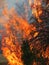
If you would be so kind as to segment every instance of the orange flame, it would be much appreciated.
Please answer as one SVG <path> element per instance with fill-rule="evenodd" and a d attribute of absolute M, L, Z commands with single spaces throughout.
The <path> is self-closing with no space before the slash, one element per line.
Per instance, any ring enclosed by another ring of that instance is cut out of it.
<path fill-rule="evenodd" d="M 10 65 L 23 65 L 23 61 L 21 59 L 21 54 L 22 54 L 21 50 L 21 46 L 23 39 L 27 39 L 30 40 L 32 36 L 32 35 L 29 34 L 33 31 L 35 31 L 37 32 L 35 32 L 34 35 L 32 32 L 34 39 L 37 35 L 38 37 L 39 32 L 38 32 L 36 30 L 37 30 L 36 27 L 36 26 L 29 24 L 27 20 L 25 20 L 18 16 L 18 15 L 15 11 L 13 7 L 9 12 L 6 8 L 3 10 L 3 14 L 7 20 L 6 19 L 7 23 L 5 25 L 4 23 L 5 32 L 4 30 L 5 34 L 3 36 L 2 42 L 2 46 L 3 54 L 7 59 Z M 32 11 L 34 15 L 38 20 L 38 22 L 42 22 L 42 21 L 39 17 L 42 13 L 41 5 L 41 1 L 40 0 L 36 1 L 38 0 L 34 0 L 34 5 L 31 5 L 31 0 L 29 0 L 29 2 L 32 7 L 32 10 L 34 11 Z M 47 51 L 46 49 L 45 56 L 45 57 L 49 57 L 48 53 L 47 55 Z M 31 45 L 30 46 L 32 51 L 33 46 Z M 33 64 L 36 65 L 35 61 Z M 40 56 L 40 55 L 41 54 L 37 55 Z M 38 42 L 39 42 L 39 41 L 38 40 Z M 39 47 L 38 46 L 38 48 L 39 48 Z"/>
<path fill-rule="evenodd" d="M 34 0 L 34 3 L 32 5 L 32 0 L 29 0 L 29 3 L 32 9 L 32 14 L 37 18 L 38 22 L 42 22 L 42 21 L 39 17 L 42 13 L 41 4 L 41 0 Z"/>
<path fill-rule="evenodd" d="M 15 12 L 13 12 L 9 14 L 9 12 L 7 13 L 7 10 L 6 9 L 4 9 L 3 14 L 4 14 L 4 16 L 6 15 L 8 17 L 9 21 L 8 20 L 6 24 L 4 24 L 4 27 L 5 27 L 5 35 L 3 36 L 3 40 L 2 40 L 2 50 L 3 50 L 3 54 L 7 59 L 10 65 L 23 65 L 23 62 L 21 61 L 21 44 L 23 39 L 25 39 L 30 34 L 30 26 L 29 26 L 29 23 L 25 20 L 18 16 Z M 10 19 L 9 15 L 11 15 L 12 19 Z M 15 10 L 12 9 L 12 10 L 10 10 L 10 12 Z M 19 40 L 21 40 L 19 41 Z M 14 13 L 14 14 L 13 13 Z M 21 42 L 20 42 L 21 41 Z"/>

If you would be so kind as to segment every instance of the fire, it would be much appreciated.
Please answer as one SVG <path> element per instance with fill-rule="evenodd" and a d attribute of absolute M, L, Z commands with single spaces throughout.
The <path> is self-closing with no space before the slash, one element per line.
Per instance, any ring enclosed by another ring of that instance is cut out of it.
<path fill-rule="evenodd" d="M 28 23 L 28 21 L 24 19 L 19 16 L 18 16 L 18 14 L 15 12 L 15 9 L 13 8 L 10 11 L 6 8 L 3 11 L 3 16 L 5 16 L 7 23 L 4 24 L 3 26 L 4 26 L 5 30 L 3 31 L 4 32 L 2 36 L 2 51 L 3 51 L 3 54 L 7 59 L 8 60 L 8 63 L 9 65 L 24 65 L 22 59 L 21 59 L 22 51 L 21 51 L 21 46 L 24 43 L 22 42 L 23 40 L 27 39 L 29 42 L 33 36 L 33 39 L 35 39 L 38 36 L 39 32 L 37 31 L 36 25 L 34 26 L 33 24 L 32 25 Z M 32 0 L 29 0 L 29 3 L 32 9 L 32 13 L 37 19 L 40 24 L 42 21 L 40 18 L 41 15 L 42 15 L 41 0 L 39 0 L 37 1 L 37 0 L 34 0 L 33 4 L 32 4 Z M 36 41 L 35 45 L 33 44 L 34 42 L 31 42 L 30 49 L 32 50 L 35 46 L 37 50 L 41 48 L 42 48 L 40 44 L 40 40 Z M 43 51 L 43 49 L 41 50 L 41 52 L 43 54 L 43 57 L 45 56 L 45 57 L 48 57 L 49 58 L 49 53 L 47 53 L 49 48 L 46 49 L 46 52 Z M 33 65 L 36 65 L 35 59 L 33 63 Z M 37 54 L 38 57 L 40 57 L 40 54 Z M 37 43 L 39 43 L 38 45 Z M 36 39 L 37 40 L 38 38 Z M 37 53 L 35 52 L 35 53 Z M 1 31 L 0 31 L 1 32 Z M 44 52 L 44 53 L 43 53 Z M 45 54 L 44 54 L 45 53 Z"/>
<path fill-rule="evenodd" d="M 38 36 L 38 33 L 40 32 L 36 32 L 35 34 L 34 32 L 34 37 Z"/>
<path fill-rule="evenodd" d="M 41 0 L 36 1 L 38 0 L 34 0 L 33 1 L 34 1 L 32 5 L 32 1 L 32 0 L 30 0 L 29 0 L 29 4 L 30 4 L 32 10 L 32 14 L 37 18 L 38 22 L 42 22 L 41 18 L 40 20 L 40 16 L 42 13 L 41 4 Z"/>
<path fill-rule="evenodd" d="M 5 34 L 3 36 L 2 42 L 2 46 L 3 54 L 7 59 L 10 65 L 23 65 L 23 62 L 21 60 L 21 48 L 22 40 L 26 38 L 26 36 L 27 38 L 30 33 L 30 29 L 31 30 L 28 22 L 20 17 L 14 12 L 13 12 L 9 14 L 9 12 L 7 12 L 7 8 L 6 10 L 5 8 L 3 12 L 4 16 L 7 16 L 9 20 L 9 22 L 8 20 L 6 24 L 4 24 L 5 32 L 4 30 Z M 9 15 L 11 15 L 12 19 L 9 18 Z M 14 10 L 13 9 L 11 10 L 10 11 L 10 12 Z M 13 15 L 13 13 L 14 13 L 14 14 Z M 21 42 L 20 43 L 20 41 L 21 41 Z"/>
<path fill-rule="evenodd" d="M 29 41 L 29 37 L 28 37 L 30 34 L 31 30 L 35 30 L 36 28 L 35 27 L 30 25 L 27 21 L 18 16 L 17 12 L 16 14 L 14 10 L 15 9 L 11 9 L 8 13 L 7 11 L 6 7 L 3 11 L 3 15 L 8 17 L 5 18 L 9 17 L 7 18 L 9 19 L 5 25 L 4 23 L 5 32 L 4 30 L 5 34 L 3 36 L 2 42 L 2 46 L 3 54 L 7 59 L 10 65 L 23 65 L 23 62 L 21 60 L 21 48 L 22 40 L 27 38 Z M 39 34 L 37 33 L 35 33 L 34 36 L 35 37 Z M 12 19 L 8 16 L 10 15 L 12 18 Z M 12 11 L 13 11 L 13 12 L 12 13 Z M 9 13 L 10 13 L 10 14 L 9 15 Z"/>
<path fill-rule="evenodd" d="M 14 42 L 13 42 L 14 40 L 12 39 L 14 37 L 12 35 L 8 37 L 8 36 L 3 38 L 3 41 L 2 41 L 2 50 L 3 50 L 3 53 L 4 55 L 7 59 L 10 65 L 23 65 L 22 62 L 20 59 L 21 57 L 20 47 L 16 41 L 14 45 Z M 19 48 L 17 49 L 17 48 Z M 18 49 L 19 49 L 19 50 Z M 17 51 L 16 50 L 17 50 Z"/>

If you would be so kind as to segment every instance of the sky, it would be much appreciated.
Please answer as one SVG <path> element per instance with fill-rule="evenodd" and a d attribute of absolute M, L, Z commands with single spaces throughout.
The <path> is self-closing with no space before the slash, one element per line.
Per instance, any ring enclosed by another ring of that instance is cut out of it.
<path fill-rule="evenodd" d="M 16 2 L 20 5 L 27 0 L 5 0 L 8 6 L 8 8 L 15 7 Z"/>
<path fill-rule="evenodd" d="M 15 7 L 16 0 L 7 0 L 7 2 L 8 8 Z"/>

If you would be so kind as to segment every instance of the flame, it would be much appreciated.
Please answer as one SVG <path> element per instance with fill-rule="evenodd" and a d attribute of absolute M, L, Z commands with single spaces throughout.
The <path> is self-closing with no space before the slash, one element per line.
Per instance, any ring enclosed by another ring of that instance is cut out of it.
<path fill-rule="evenodd" d="M 34 37 L 38 36 L 38 33 L 40 32 L 36 32 L 35 34 L 34 32 Z"/>
<path fill-rule="evenodd" d="M 6 20 L 7 23 L 6 23 L 3 25 L 5 29 L 3 32 L 4 32 L 2 36 L 2 47 L 3 55 L 7 58 L 8 62 L 9 65 L 23 65 L 23 61 L 21 59 L 22 52 L 21 51 L 21 44 L 23 44 L 23 42 L 21 42 L 25 39 L 26 39 L 30 40 L 32 37 L 35 38 L 38 36 L 39 32 L 37 31 L 36 24 L 35 27 L 32 23 L 32 25 L 28 23 L 28 21 L 24 19 L 19 16 L 18 15 L 15 11 L 15 9 L 13 8 L 9 11 L 6 7 L 3 11 L 3 16 L 5 16 Z M 40 19 L 40 17 L 42 13 L 41 4 L 41 0 L 36 1 L 38 0 L 34 0 L 34 2 L 32 5 L 32 0 L 29 0 L 29 3 L 32 9 L 32 11 L 33 15 L 37 18 L 39 23 L 43 21 Z M 43 58 L 45 54 L 45 57 L 48 57 L 49 59 L 49 53 L 47 53 L 48 49 L 47 48 L 45 53 L 44 55 L 43 52 L 44 52 L 42 49 L 41 53 L 42 51 L 43 56 Z M 35 48 L 36 46 L 38 49 L 42 47 L 39 45 L 41 44 L 37 44 L 39 42 L 40 43 L 40 41 L 37 41 L 37 43 L 35 43 L 39 46 L 37 47 L 35 44 Z M 32 49 L 33 48 L 34 48 L 32 43 L 30 46 L 31 51 Z M 33 64 L 36 65 L 36 63 L 34 60 Z M 37 55 L 40 56 L 40 54 Z M 1 32 L 1 31 L 0 30 L 0 32 Z M 34 33 L 33 34 L 33 32 L 34 32 Z"/>
<path fill-rule="evenodd" d="M 38 22 L 42 22 L 41 18 L 40 20 L 40 16 L 42 13 L 41 2 L 41 0 L 34 0 L 33 4 L 32 5 L 32 0 L 29 0 L 29 4 L 30 4 L 32 10 L 32 14 L 37 18 Z"/>
<path fill-rule="evenodd" d="M 10 65 L 23 65 L 22 62 L 20 59 L 21 57 L 20 47 L 16 41 L 14 45 L 14 42 L 13 42 L 14 40 L 12 38 L 14 38 L 12 35 L 12 34 L 9 37 L 8 36 L 3 38 L 3 41 L 2 41 L 2 50 L 3 50 L 3 54 L 4 54 L 4 56 L 7 58 L 8 61 L 8 60 Z M 17 49 L 17 48 L 19 48 Z M 8 33 L 9 34 L 9 33 Z M 19 49 L 19 50 L 18 50 Z M 17 51 L 16 51 L 17 50 Z"/>
<path fill-rule="evenodd" d="M 22 55 L 21 48 L 22 40 L 27 38 L 29 40 L 30 37 L 28 37 L 30 34 L 31 30 L 34 30 L 32 31 L 36 30 L 36 27 L 30 25 L 27 21 L 28 20 L 25 20 L 18 16 L 18 15 L 13 8 L 9 11 L 5 8 L 3 11 L 3 15 L 7 18 L 8 17 L 7 21 L 8 22 L 3 25 L 5 29 L 4 33 L 5 31 L 5 34 L 3 34 L 2 45 L 3 54 L 7 59 L 10 65 L 23 65 L 23 61 L 21 59 L 21 53 Z M 35 37 L 39 34 L 35 33 L 34 36 Z"/>
<path fill-rule="evenodd" d="M 14 12 L 14 9 L 11 9 L 8 13 L 6 8 L 3 10 L 3 15 L 7 18 L 8 17 L 7 23 L 4 24 L 5 31 L 4 32 L 6 33 L 3 35 L 3 39 L 2 39 L 2 50 L 3 50 L 3 54 L 7 59 L 9 63 L 8 64 L 10 64 L 10 65 L 23 65 L 23 62 L 21 61 L 21 44 L 22 44 L 22 40 L 25 39 L 26 37 L 28 37 L 29 34 L 30 34 L 30 26 L 29 25 L 29 23 L 25 20 L 18 16 L 17 13 Z M 9 17 L 10 15 L 12 18 Z M 19 41 L 19 40 L 21 40 Z M 10 13 L 10 14 L 9 14 Z M 21 42 L 20 41 L 21 41 Z"/>

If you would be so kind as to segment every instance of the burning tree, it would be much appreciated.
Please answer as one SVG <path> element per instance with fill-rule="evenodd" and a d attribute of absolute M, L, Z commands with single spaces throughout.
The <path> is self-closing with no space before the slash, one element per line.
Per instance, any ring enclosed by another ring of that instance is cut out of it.
<path fill-rule="evenodd" d="M 46 51 L 47 48 L 49 49 L 49 30 L 48 30 L 49 29 L 49 12 L 48 9 L 47 10 L 41 6 L 41 1 L 40 0 L 39 1 L 34 0 L 35 2 L 34 2 L 34 5 L 32 3 L 31 8 L 33 8 L 34 11 L 33 11 L 33 14 L 34 14 L 35 18 L 34 18 L 36 22 L 31 23 L 31 25 L 34 25 L 36 27 L 36 30 L 33 30 L 30 32 L 30 35 L 31 35 L 31 39 L 27 41 L 26 40 L 23 42 L 23 45 L 22 45 L 22 51 L 23 51 L 22 59 L 24 61 L 24 65 L 48 65 L 49 64 L 49 52 Z M 31 47 L 31 50 L 29 49 L 30 47 L 29 46 L 33 46 Z M 48 55 L 45 55 L 46 54 L 46 52 L 48 53 Z M 32 16 L 30 20 L 33 18 Z M 46 4 L 47 6 L 48 4 Z M 27 46 L 26 44 L 28 44 Z M 28 51 L 29 53 L 27 53 Z M 30 53 L 30 56 L 29 56 Z M 29 45 L 29 44 L 31 44 Z M 35 34 L 35 35 L 34 35 Z M 25 43 L 25 44 L 24 44 Z M 29 48 L 28 47 L 29 47 Z"/>
<path fill-rule="evenodd" d="M 11 10 L 10 12 L 6 14 L 6 10 L 4 13 L 3 11 L 4 15 L 6 15 L 8 18 L 8 24 L 7 22 L 4 26 L 5 28 L 4 32 L 7 33 L 3 35 L 2 44 L 2 48 L 3 54 L 7 59 L 8 60 L 10 65 L 49 65 L 49 10 L 47 9 L 45 9 L 48 8 L 48 3 L 47 5 L 46 3 L 47 7 L 45 8 L 42 6 L 42 1 L 40 0 L 36 1 L 38 0 L 34 0 L 33 4 L 31 1 L 32 0 L 29 0 L 29 3 L 32 10 L 32 15 L 34 15 L 35 22 L 34 22 L 30 24 L 26 21 L 28 20 L 25 20 L 19 16 L 18 15 L 13 9 L 11 13 Z M 30 19 L 31 20 L 33 17 L 30 18 Z"/>

